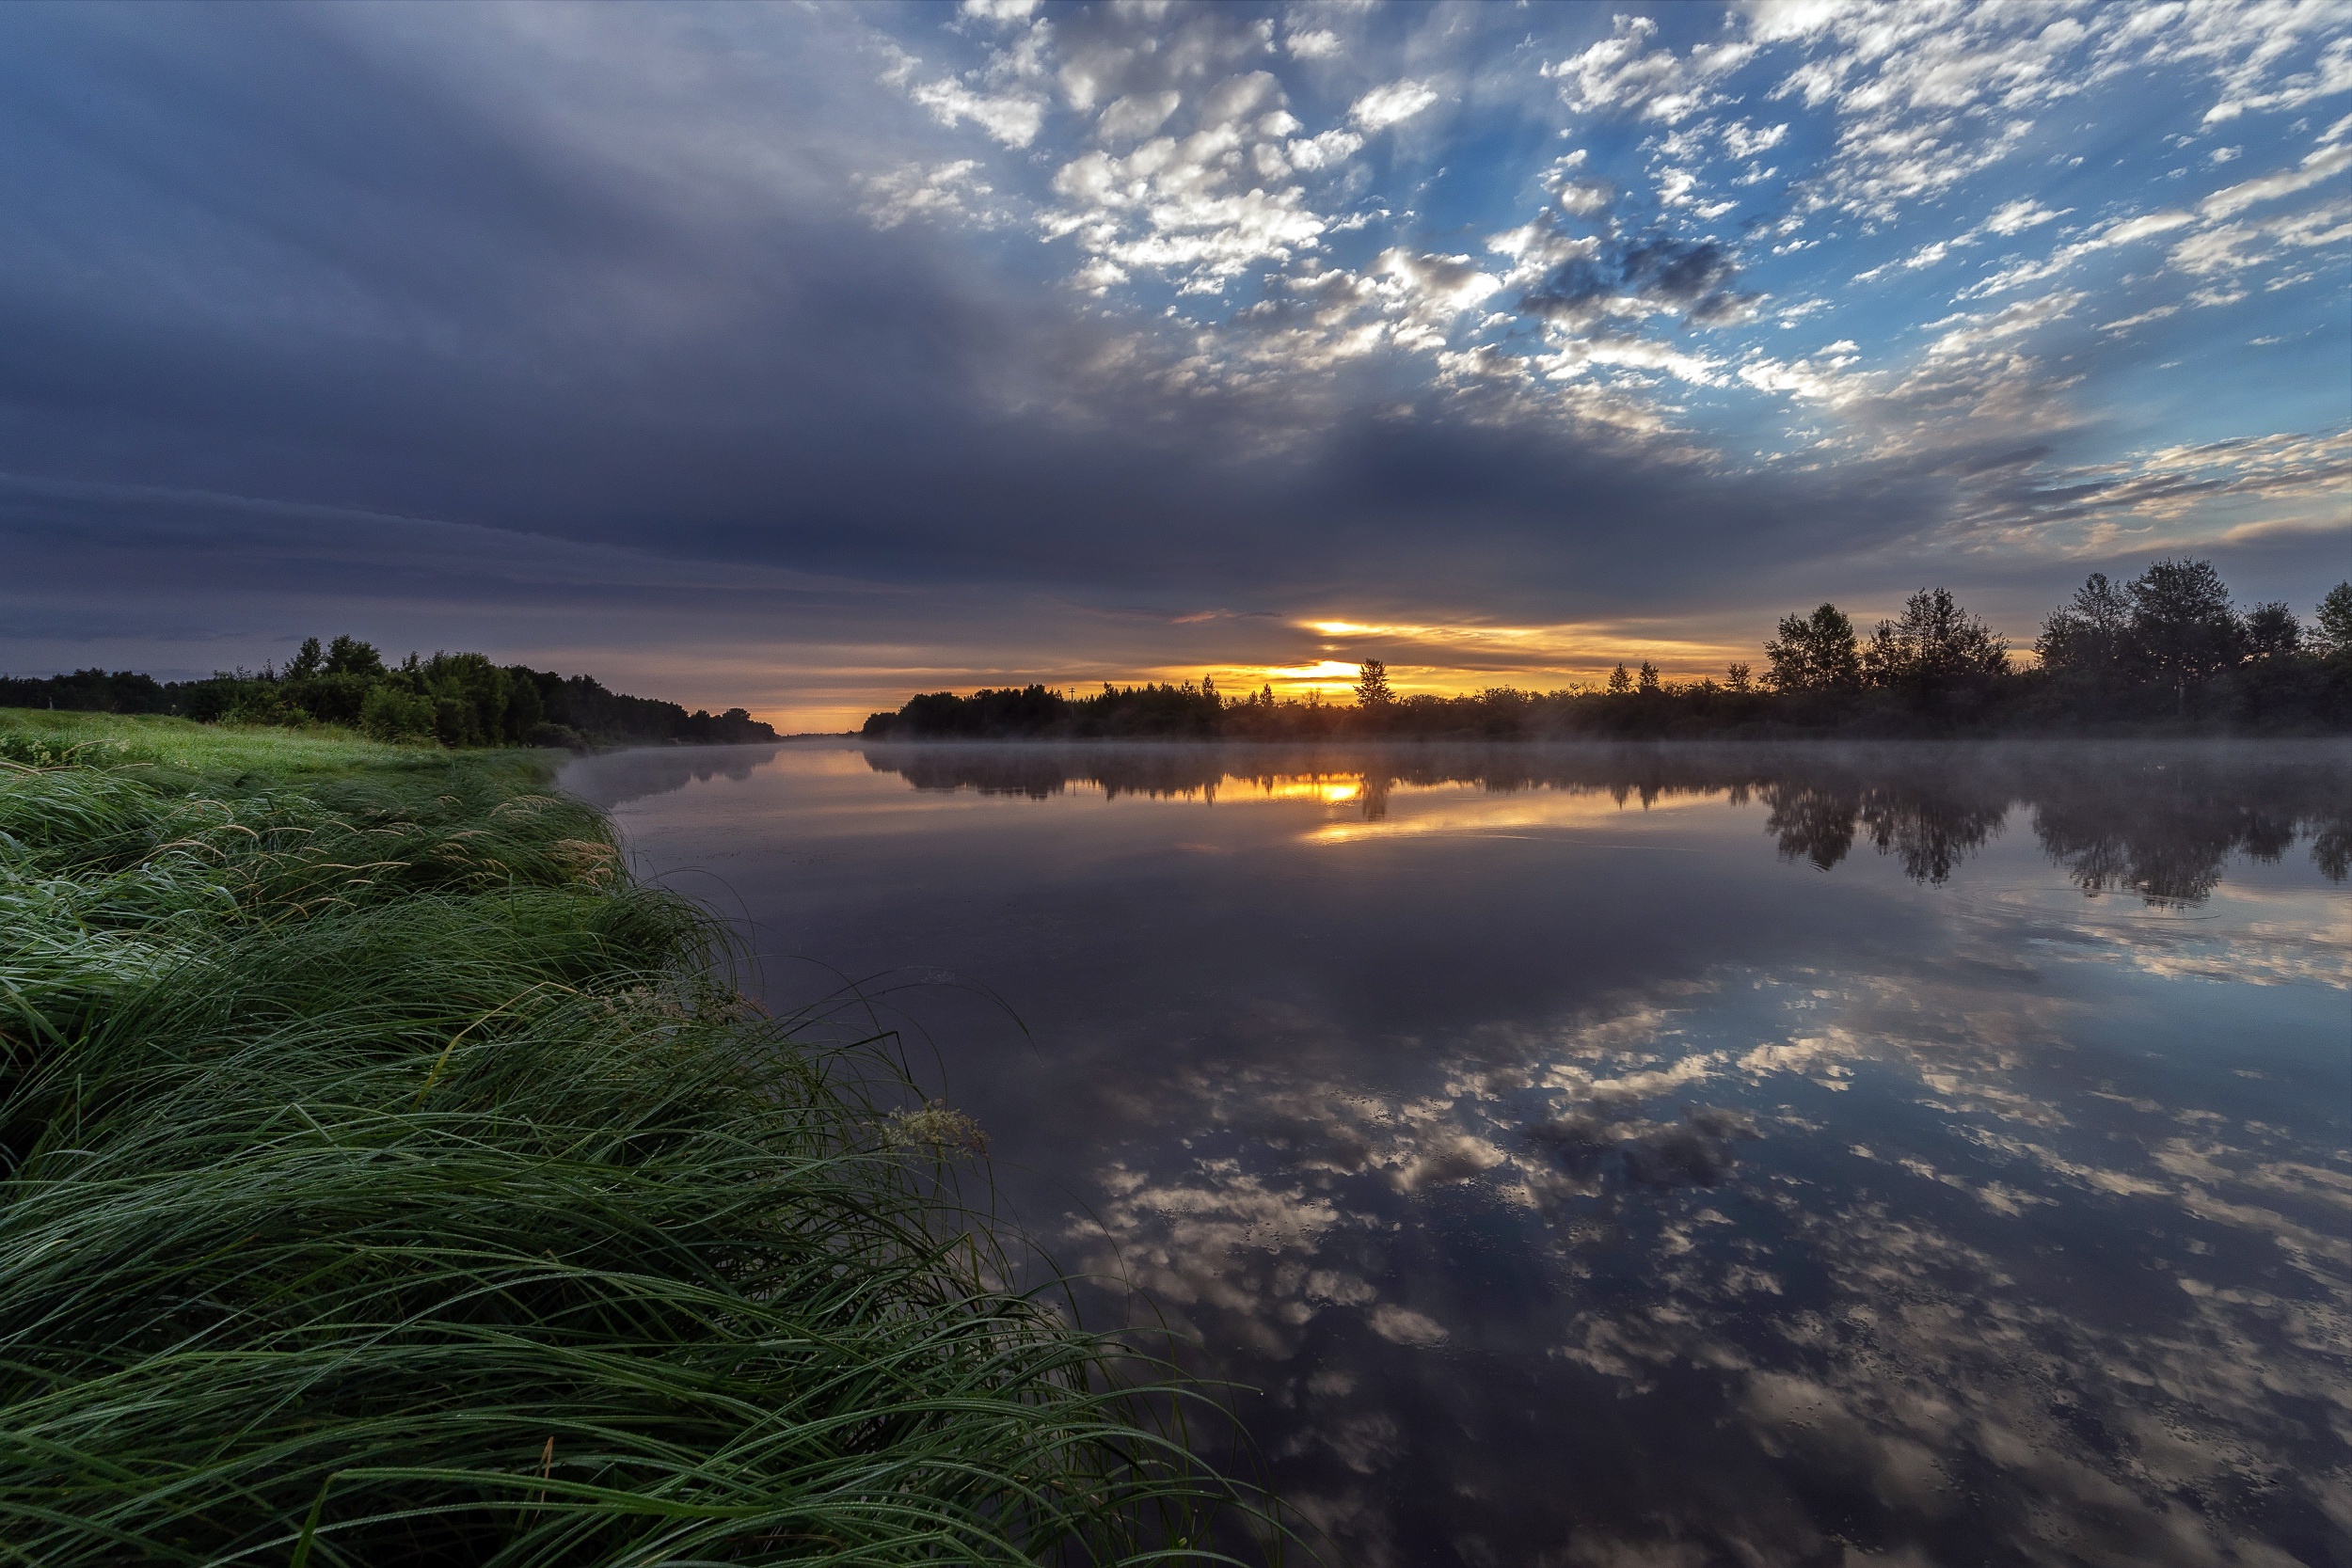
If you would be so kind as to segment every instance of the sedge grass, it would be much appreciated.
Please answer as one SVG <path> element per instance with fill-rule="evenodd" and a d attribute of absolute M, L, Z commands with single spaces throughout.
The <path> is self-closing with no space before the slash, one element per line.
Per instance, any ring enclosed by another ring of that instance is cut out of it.
<path fill-rule="evenodd" d="M 999 1563 L 1199 1560 L 1239 1497 L 1192 1459 L 1164 1412 L 1192 1402 L 1178 1386 L 1141 1389 L 1109 1375 L 1133 1350 L 1080 1332 L 1044 1297 L 1013 1291 L 992 1233 L 948 1198 L 938 1158 L 866 1096 L 878 1064 L 871 1044 L 811 1045 L 725 984 L 723 935 L 698 909 L 623 876 L 605 823 L 509 759 L 334 758 L 317 751 L 308 775 L 257 773 L 252 756 L 151 755 L 146 766 L 0 767 L 0 1560 L 28 1563 Z"/>

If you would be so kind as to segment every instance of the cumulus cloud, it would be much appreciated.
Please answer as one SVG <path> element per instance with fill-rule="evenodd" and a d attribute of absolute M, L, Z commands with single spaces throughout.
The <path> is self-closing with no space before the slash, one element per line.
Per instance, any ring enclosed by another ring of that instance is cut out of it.
<path fill-rule="evenodd" d="M 1041 87 L 1044 54 L 1052 34 L 1045 23 L 1036 23 L 1022 30 L 1015 41 L 993 51 L 985 66 L 961 75 L 916 81 L 920 61 L 894 44 L 888 49 L 894 62 L 882 80 L 899 86 L 941 124 L 951 129 L 968 119 L 1001 145 L 1024 148 L 1035 140 L 1043 126 L 1047 105 Z M 1028 13 L 1018 3 L 997 7 L 997 0 L 987 0 L 998 8 L 966 11 L 993 21 L 1016 23 Z"/>
<path fill-rule="evenodd" d="M 1410 119 L 1437 102 L 1438 93 L 1424 82 L 1401 80 L 1374 88 L 1356 100 L 1349 111 L 1351 120 L 1369 131 L 1378 131 Z"/>
<path fill-rule="evenodd" d="M 1543 67 L 1543 73 L 1560 81 L 1562 96 L 1571 106 L 1582 111 L 1629 113 L 1672 124 L 1722 101 L 1715 83 L 1751 59 L 1756 46 L 1737 40 L 1698 45 L 1682 54 L 1649 47 L 1659 24 L 1648 17 L 1619 15 L 1613 19 L 1613 34 L 1579 54 Z"/>
<path fill-rule="evenodd" d="M 1284 39 L 1284 46 L 1291 55 L 1300 59 L 1316 59 L 1327 58 L 1339 54 L 1343 46 L 1337 35 L 1327 28 L 1290 32 Z"/>
<path fill-rule="evenodd" d="M 1391 328 L 1394 340 L 1407 347 L 1442 348 L 1450 342 L 1452 323 L 1463 312 L 1487 300 L 1503 286 L 1500 277 L 1476 267 L 1470 256 L 1418 253 L 1402 246 L 1384 252 L 1375 262 L 1373 273 L 1392 284 L 1396 318 Z"/>
<path fill-rule="evenodd" d="M 1292 139 L 1283 146 L 1289 161 L 1295 168 L 1311 171 L 1320 170 L 1343 164 L 1363 147 L 1363 137 L 1343 129 L 1332 129 L 1311 137 Z"/>
<path fill-rule="evenodd" d="M 1127 94 L 1106 106 L 1097 121 L 1097 133 L 1105 140 L 1140 138 L 1157 131 L 1175 111 L 1182 102 L 1182 95 L 1173 88 L 1154 92 Z"/>

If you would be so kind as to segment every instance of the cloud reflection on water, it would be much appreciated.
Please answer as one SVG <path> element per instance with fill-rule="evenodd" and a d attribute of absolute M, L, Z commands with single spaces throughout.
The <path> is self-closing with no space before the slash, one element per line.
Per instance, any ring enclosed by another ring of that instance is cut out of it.
<path fill-rule="evenodd" d="M 1280 1485 L 1354 1563 L 2069 1562 L 2277 1563 L 2352 1556 L 2352 1173 L 2344 1158 L 2348 912 L 2340 879 L 2352 758 L 2343 747 L 1418 750 L 1349 756 L 1167 748 L 866 748 L 866 780 L 833 770 L 797 821 L 896 892 L 824 882 L 783 895 L 806 933 L 915 928 L 940 959 L 996 977 L 1036 1033 L 1038 1061 L 977 1049 L 953 1063 L 955 1086 L 1005 1152 L 1084 1200 L 1060 1228 L 1067 1259 L 1133 1283 L 1217 1372 L 1265 1390 L 1243 1408 Z M 895 784 L 912 841 L 885 851 L 870 821 Z M 956 797 L 995 811 L 923 817 Z M 1025 970 L 1039 930 L 1059 945 Z"/>

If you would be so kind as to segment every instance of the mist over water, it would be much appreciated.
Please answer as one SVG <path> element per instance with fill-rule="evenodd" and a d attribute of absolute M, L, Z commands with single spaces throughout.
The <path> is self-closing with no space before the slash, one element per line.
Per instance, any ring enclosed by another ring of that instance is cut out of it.
<path fill-rule="evenodd" d="M 564 784 L 613 809 L 643 868 L 742 921 L 770 1006 L 788 1012 L 859 984 L 936 1090 L 987 1129 L 1007 1206 L 1068 1265 L 1098 1274 L 1091 1316 L 1153 1311 L 1197 1340 L 1200 1368 L 1256 1389 L 1238 1405 L 1275 1486 L 1356 1564 L 2341 1563 L 2352 1554 L 2352 745 L 1337 748 L 793 745 L 616 753 L 574 764 Z"/>

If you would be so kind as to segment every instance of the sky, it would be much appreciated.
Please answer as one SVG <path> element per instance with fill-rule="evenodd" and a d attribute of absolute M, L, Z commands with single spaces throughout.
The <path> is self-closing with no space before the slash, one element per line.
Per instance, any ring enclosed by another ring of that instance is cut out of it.
<path fill-rule="evenodd" d="M 304 636 L 355 632 L 395 653 L 461 647 L 802 729 L 840 729 L 920 689 L 1199 677 L 1299 692 L 1380 657 L 1400 691 L 1562 687 L 1644 657 L 1686 676 L 1750 658 L 1779 615 L 1832 598 L 1867 626 L 1921 585 L 1947 584 L 2020 646 L 2083 576 L 2185 553 L 2213 559 L 2243 601 L 2283 599 L 2303 615 L 2352 562 L 2352 3 L 2236 4 L 1060 5 L 970 0 L 961 5 L 10 6 L 0 11 L 0 669 L 139 668 L 169 679 L 285 659 Z"/>

